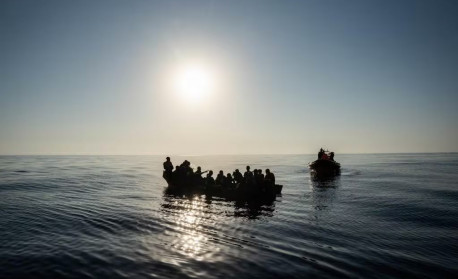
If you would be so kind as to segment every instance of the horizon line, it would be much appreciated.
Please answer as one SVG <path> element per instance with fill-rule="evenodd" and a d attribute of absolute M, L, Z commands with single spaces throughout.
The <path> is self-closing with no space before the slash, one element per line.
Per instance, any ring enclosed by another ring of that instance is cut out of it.
<path fill-rule="evenodd" d="M 244 154 L 240 153 L 233 153 L 211 154 L 93 154 L 87 153 L 89 154 L 0 154 L 0 156 L 167 156 L 171 157 L 174 156 L 180 156 L 178 157 L 189 156 L 193 157 L 202 156 L 270 156 L 293 155 L 317 155 L 314 153 L 248 153 Z M 451 151 L 447 152 L 443 151 L 436 152 L 425 151 L 421 152 L 371 152 L 341 153 L 336 154 L 343 155 L 365 155 L 402 154 L 453 154 L 458 153 L 458 151 Z"/>

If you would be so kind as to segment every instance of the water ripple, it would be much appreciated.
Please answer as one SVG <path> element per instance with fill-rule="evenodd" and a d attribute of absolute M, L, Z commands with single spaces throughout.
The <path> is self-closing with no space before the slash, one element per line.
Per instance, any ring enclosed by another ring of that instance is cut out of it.
<path fill-rule="evenodd" d="M 457 219 L 458 203 L 457 174 L 446 170 L 457 170 L 458 155 L 432 155 L 343 155 L 338 158 L 344 167 L 340 178 L 317 180 L 311 177 L 305 163 L 313 160 L 315 156 L 204 156 L 191 158 L 194 163 L 211 168 L 229 170 L 241 168 L 249 162 L 254 167 L 270 168 L 284 186 L 282 195 L 270 203 L 228 201 L 224 199 L 202 195 L 179 196 L 166 194 L 161 176 L 162 157 L 148 156 L 48 156 L 0 157 L 0 272 L 4 278 L 40 277 L 45 278 L 218 278 L 301 278 L 309 276 L 324 278 L 456 277 L 458 254 Z"/>

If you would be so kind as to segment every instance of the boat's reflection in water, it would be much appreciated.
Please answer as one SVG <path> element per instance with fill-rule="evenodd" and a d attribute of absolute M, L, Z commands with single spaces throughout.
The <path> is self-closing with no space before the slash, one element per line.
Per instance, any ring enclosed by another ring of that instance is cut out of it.
<path fill-rule="evenodd" d="M 312 189 L 311 196 L 311 201 L 314 208 L 316 211 L 329 210 L 331 207 L 333 202 L 336 198 L 341 183 L 339 175 L 335 176 L 322 176 L 310 175 L 310 184 Z"/>
<path fill-rule="evenodd" d="M 215 255 L 219 249 L 217 244 L 220 240 L 220 235 L 224 233 L 227 223 L 233 223 L 235 217 L 241 218 L 256 219 L 273 216 L 274 212 L 275 200 L 230 201 L 222 198 L 196 194 L 188 194 L 171 191 L 167 188 L 164 192 L 161 207 L 162 216 L 169 228 L 166 234 L 167 240 L 174 251 L 200 261 L 212 261 L 216 260 Z"/>

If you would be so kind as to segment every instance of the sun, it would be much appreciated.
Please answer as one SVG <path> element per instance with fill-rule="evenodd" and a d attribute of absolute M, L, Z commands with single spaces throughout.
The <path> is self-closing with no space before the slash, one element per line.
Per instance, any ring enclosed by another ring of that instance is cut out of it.
<path fill-rule="evenodd" d="M 215 78 L 213 72 L 209 68 L 199 64 L 190 64 L 182 67 L 176 71 L 175 76 L 173 83 L 174 88 L 179 98 L 183 100 L 188 103 L 201 103 L 208 99 L 215 89 Z"/>

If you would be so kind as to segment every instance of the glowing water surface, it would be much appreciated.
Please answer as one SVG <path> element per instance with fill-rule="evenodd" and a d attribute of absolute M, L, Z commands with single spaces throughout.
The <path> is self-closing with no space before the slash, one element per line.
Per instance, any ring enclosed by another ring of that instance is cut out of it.
<path fill-rule="evenodd" d="M 336 155 L 343 168 L 341 177 L 324 181 L 311 178 L 305 164 L 315 159 L 315 155 L 259 156 L 221 156 L 187 157 L 192 163 L 215 171 L 241 169 L 248 163 L 254 168 L 270 168 L 275 174 L 279 183 L 284 185 L 283 192 L 273 203 L 240 203 L 203 195 L 174 195 L 166 193 L 162 173 L 163 157 L 149 156 L 0 156 L 0 274 L 6 278 L 40 277 L 47 278 L 184 278 L 188 277 L 211 278 L 265 278 L 317 276 L 322 277 L 451 277 L 457 274 L 458 246 L 457 232 L 458 226 L 458 156 L 454 154 L 388 154 L 384 155 Z M 175 157 L 172 161 L 180 164 L 185 158 Z"/>

